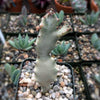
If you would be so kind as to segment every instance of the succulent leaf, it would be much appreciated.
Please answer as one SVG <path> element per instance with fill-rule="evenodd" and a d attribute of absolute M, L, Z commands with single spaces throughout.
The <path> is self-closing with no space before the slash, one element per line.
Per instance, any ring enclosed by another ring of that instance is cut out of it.
<path fill-rule="evenodd" d="M 26 50 L 27 51 L 33 48 L 33 46 L 31 46 L 24 49 Z"/>
<path fill-rule="evenodd" d="M 13 81 L 14 85 L 17 85 L 20 73 L 18 73 L 15 78 L 14 83 Z"/>
<path fill-rule="evenodd" d="M 84 24 L 86 24 L 85 20 L 81 18 L 79 20 Z"/>
<path fill-rule="evenodd" d="M 36 38 L 35 38 L 29 42 L 29 46 L 31 46 L 36 40 Z"/>
<path fill-rule="evenodd" d="M 91 13 L 92 14 L 85 14 L 85 20 L 81 18 L 80 17 L 80 21 L 84 24 L 92 26 L 93 25 L 97 22 L 100 12 L 96 12 L 96 14 L 93 10 Z"/>
<path fill-rule="evenodd" d="M 100 84 L 100 73 L 99 75 L 95 75 L 94 78 L 96 81 L 97 82 Z"/>
<path fill-rule="evenodd" d="M 97 39 L 98 41 L 98 35 L 95 33 L 94 33 L 91 38 L 91 43 L 94 45 L 96 41 Z"/>
<path fill-rule="evenodd" d="M 13 83 L 18 73 L 20 73 L 20 71 L 21 70 L 17 69 L 16 70 L 15 69 L 11 75 L 11 79 Z"/>
<path fill-rule="evenodd" d="M 16 83 L 18 82 L 19 74 L 20 74 L 20 70 L 15 68 L 15 66 L 11 65 L 7 63 L 6 63 L 4 67 L 5 67 L 5 69 L 8 73 L 10 76 L 13 83 L 13 84 L 18 85 Z"/>
<path fill-rule="evenodd" d="M 68 43 L 65 47 L 63 54 L 67 54 L 69 47 L 70 49 L 71 43 Z"/>
<path fill-rule="evenodd" d="M 14 42 L 10 40 L 8 41 L 10 45 L 16 48 L 16 46 Z"/>
<path fill-rule="evenodd" d="M 57 16 L 59 20 L 58 24 L 59 26 L 62 22 L 64 18 L 64 11 L 62 10 L 58 13 L 56 13 L 56 17 Z"/>
<path fill-rule="evenodd" d="M 95 49 L 96 48 L 99 52 L 100 50 L 100 39 L 96 33 L 94 34 L 93 34 L 91 38 L 91 42 Z"/>
<path fill-rule="evenodd" d="M 94 44 L 94 46 L 99 52 L 100 50 L 100 39 L 97 39 Z"/>
<path fill-rule="evenodd" d="M 12 72 L 16 69 L 15 67 L 10 65 L 11 64 L 6 63 L 4 67 L 5 67 L 5 69 L 8 73 L 11 77 Z"/>

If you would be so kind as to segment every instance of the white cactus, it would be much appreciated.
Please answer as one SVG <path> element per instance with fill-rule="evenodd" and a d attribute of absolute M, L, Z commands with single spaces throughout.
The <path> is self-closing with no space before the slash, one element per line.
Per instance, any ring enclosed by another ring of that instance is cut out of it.
<path fill-rule="evenodd" d="M 57 39 L 61 37 L 62 36 L 63 36 L 69 32 L 71 28 L 66 25 L 62 26 L 62 28 L 61 29 L 57 29 L 57 26 L 59 22 L 59 20 L 53 10 L 50 10 L 42 19 L 42 20 L 38 28 L 39 30 L 40 28 L 39 34 L 36 41 L 36 45 L 37 57 L 35 69 L 34 68 L 35 73 L 36 81 L 38 81 L 42 87 L 43 88 L 43 92 L 47 92 L 50 87 L 51 82 L 54 82 L 56 78 L 57 74 L 56 63 L 54 59 L 49 56 L 49 52 L 50 53 L 52 49 L 54 49 Z"/>

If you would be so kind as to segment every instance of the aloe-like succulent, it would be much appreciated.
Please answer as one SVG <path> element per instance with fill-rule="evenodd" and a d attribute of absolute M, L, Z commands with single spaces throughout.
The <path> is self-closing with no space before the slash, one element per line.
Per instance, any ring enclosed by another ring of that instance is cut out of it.
<path fill-rule="evenodd" d="M 14 41 L 10 40 L 8 41 L 10 45 L 19 50 L 23 50 L 27 51 L 33 48 L 32 44 L 35 42 L 36 38 L 32 39 L 34 40 L 29 41 L 29 38 L 27 34 L 26 35 L 24 39 L 19 33 L 19 35 L 17 39 L 14 39 Z"/>
<path fill-rule="evenodd" d="M 92 11 L 91 14 L 86 14 L 85 12 L 85 20 L 81 18 L 80 17 L 80 21 L 84 24 L 92 26 L 93 25 L 98 21 L 98 19 L 100 12 L 99 11 L 97 12 Z"/>
<path fill-rule="evenodd" d="M 51 0 L 32 0 L 32 1 L 37 8 L 41 9 L 42 7 L 42 9 L 47 7 L 49 4 Z"/>
<path fill-rule="evenodd" d="M 21 14 L 18 19 L 18 24 L 17 22 L 18 25 L 23 27 L 24 26 L 27 24 L 27 10 L 26 6 L 23 6 L 21 10 Z"/>
<path fill-rule="evenodd" d="M 67 54 L 68 50 L 70 47 L 71 43 L 66 44 L 64 41 L 62 43 L 57 45 L 54 49 L 55 50 L 53 50 L 50 52 L 54 55 L 63 55 Z"/>
<path fill-rule="evenodd" d="M 94 33 L 91 38 L 91 42 L 95 49 L 96 48 L 99 52 L 100 50 L 100 39 L 96 33 Z"/>
<path fill-rule="evenodd" d="M 71 0 L 71 4 L 73 9 L 74 9 L 74 11 L 78 13 L 82 13 L 86 12 L 87 8 L 87 2 L 84 0 Z"/>
<path fill-rule="evenodd" d="M 17 85 L 20 73 L 20 70 L 15 68 L 15 66 L 11 65 L 7 63 L 6 63 L 4 67 L 5 67 L 5 69 L 10 76 L 12 81 L 14 85 Z"/>
<path fill-rule="evenodd" d="M 61 24 L 64 18 L 64 11 L 62 9 L 58 14 L 56 11 L 56 16 L 58 17 L 59 21 L 58 25 Z"/>

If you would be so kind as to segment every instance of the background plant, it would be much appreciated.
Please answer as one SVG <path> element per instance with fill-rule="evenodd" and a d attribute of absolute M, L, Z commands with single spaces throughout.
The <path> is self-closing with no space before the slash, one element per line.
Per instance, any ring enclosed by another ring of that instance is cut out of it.
<path fill-rule="evenodd" d="M 16 67 L 7 63 L 5 65 L 5 69 L 8 73 L 9 74 L 14 85 L 17 85 L 19 77 L 20 71 L 21 70 L 14 68 Z"/>
<path fill-rule="evenodd" d="M 17 22 L 18 25 L 23 27 L 24 26 L 27 24 L 27 10 L 26 6 L 23 6 L 21 10 L 21 14 L 17 20 L 18 20 L 18 24 Z"/>
<path fill-rule="evenodd" d="M 23 50 L 27 51 L 33 48 L 32 44 L 35 42 L 36 38 L 32 39 L 34 40 L 29 41 L 29 38 L 27 34 L 26 35 L 24 39 L 19 33 L 19 35 L 17 39 L 14 39 L 14 41 L 10 40 L 8 41 L 10 45 L 19 50 Z"/>
<path fill-rule="evenodd" d="M 85 20 L 82 18 L 80 18 L 80 21 L 84 24 L 91 26 L 93 26 L 98 20 L 98 19 L 100 12 L 99 11 L 97 12 L 92 11 L 91 14 L 89 14 L 85 13 Z"/>
<path fill-rule="evenodd" d="M 57 45 L 54 49 L 53 51 L 52 49 L 51 53 L 54 55 L 66 55 L 68 51 L 69 47 L 70 49 L 71 43 L 66 44 L 64 41 L 62 43 Z"/>
<path fill-rule="evenodd" d="M 74 9 L 75 12 L 80 13 L 85 13 L 87 9 L 87 2 L 84 0 L 71 0 L 71 4 L 73 9 Z"/>

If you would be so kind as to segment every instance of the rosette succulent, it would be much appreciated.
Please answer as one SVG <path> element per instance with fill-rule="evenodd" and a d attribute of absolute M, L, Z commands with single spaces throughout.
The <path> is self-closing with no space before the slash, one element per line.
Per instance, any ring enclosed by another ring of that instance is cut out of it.
<path fill-rule="evenodd" d="M 32 44 L 35 42 L 36 38 L 32 39 L 34 40 L 29 41 L 29 38 L 27 34 L 24 39 L 19 33 L 19 35 L 17 39 L 14 39 L 14 41 L 10 40 L 8 41 L 10 45 L 19 50 L 23 50 L 27 51 L 33 48 Z"/>
<path fill-rule="evenodd" d="M 87 8 L 87 2 L 84 0 L 71 0 L 72 7 L 74 8 L 75 12 L 79 13 L 83 13 L 86 12 Z"/>
<path fill-rule="evenodd" d="M 91 14 L 86 14 L 85 12 L 85 19 L 81 18 L 79 19 L 82 23 L 87 25 L 92 26 L 98 21 L 98 19 L 100 12 L 99 11 L 97 12 L 92 11 Z"/>

